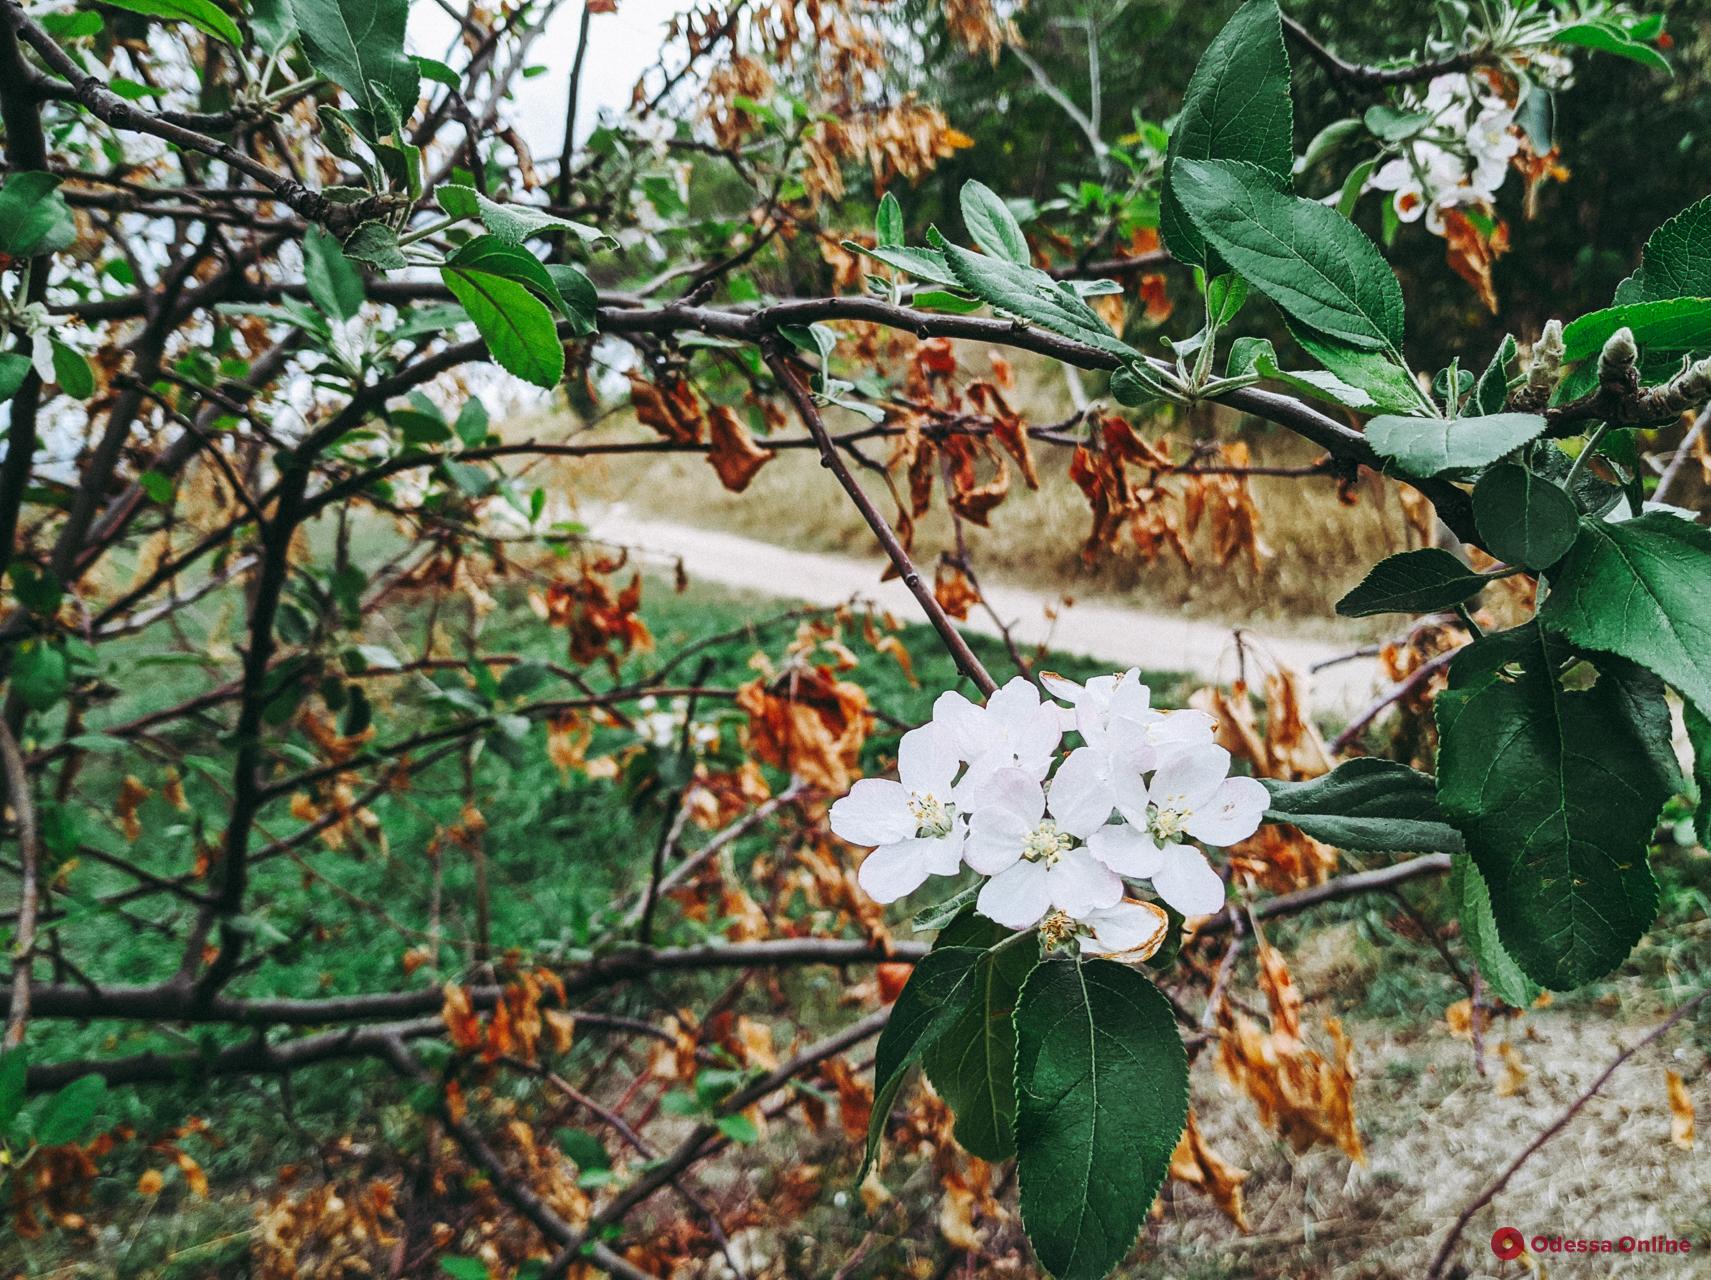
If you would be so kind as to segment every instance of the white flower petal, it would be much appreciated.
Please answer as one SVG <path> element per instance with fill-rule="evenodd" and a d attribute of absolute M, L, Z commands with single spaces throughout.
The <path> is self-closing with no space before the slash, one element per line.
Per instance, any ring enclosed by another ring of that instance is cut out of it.
<path fill-rule="evenodd" d="M 1050 703 L 1039 706 L 1021 725 L 1019 730 L 1013 729 L 1010 734 L 1010 744 L 1018 766 L 1043 778 L 1060 743 L 1063 731 L 1060 708 Z"/>
<path fill-rule="evenodd" d="M 1052 904 L 1072 916 L 1078 917 L 1092 910 L 1113 905 L 1121 899 L 1123 892 L 1122 880 L 1097 860 L 1082 846 L 1065 852 L 1047 870 L 1046 884 Z"/>
<path fill-rule="evenodd" d="M 1092 929 L 1091 935 L 1083 934 L 1078 941 L 1082 954 L 1107 956 L 1133 962 L 1145 960 L 1157 952 L 1168 932 L 1168 915 L 1156 904 L 1125 898 L 1116 905 L 1089 913 L 1081 921 Z"/>
<path fill-rule="evenodd" d="M 1256 832 L 1269 803 L 1269 794 L 1263 784 L 1251 777 L 1226 778 L 1206 804 L 1194 812 L 1183 827 L 1189 834 L 1208 844 L 1226 846 L 1248 838 Z"/>
<path fill-rule="evenodd" d="M 1085 692 L 1082 685 L 1054 672 L 1042 672 L 1038 678 L 1048 693 L 1073 707 L 1078 705 Z"/>
<path fill-rule="evenodd" d="M 1111 791 L 1103 776 L 1105 763 L 1100 753 L 1091 748 L 1084 747 L 1072 752 L 1059 767 L 1051 782 L 1048 800 L 1049 809 L 1059 828 L 1077 837 L 1085 838 L 1100 827 L 1111 814 L 1114 804 Z"/>
<path fill-rule="evenodd" d="M 949 732 L 930 722 L 903 735 L 899 745 L 898 768 L 900 780 L 905 789 L 913 793 L 934 795 L 942 800 L 949 798 L 952 784 L 960 764 Z"/>
<path fill-rule="evenodd" d="M 951 875 L 956 873 L 962 865 L 963 850 L 966 842 L 967 830 L 964 824 L 959 821 L 953 823 L 949 834 L 943 837 L 926 841 L 930 847 L 924 851 L 928 869 L 933 875 Z"/>
<path fill-rule="evenodd" d="M 1217 720 L 1209 714 L 1195 709 L 1181 709 L 1160 715 L 1146 724 L 1147 739 L 1156 749 L 1158 758 L 1184 750 L 1213 745 L 1217 728 Z"/>
<path fill-rule="evenodd" d="M 1051 904 L 1047 883 L 1047 870 L 1040 862 L 1019 861 L 1007 870 L 989 880 L 978 895 L 976 907 L 981 914 L 1011 929 L 1023 929 L 1035 924 L 1046 912 Z"/>
<path fill-rule="evenodd" d="M 953 749 L 960 760 L 970 763 L 990 746 L 986 711 L 958 692 L 948 691 L 939 695 L 934 704 L 932 723 L 947 731 Z"/>
<path fill-rule="evenodd" d="M 909 808 L 907 791 L 897 782 L 881 779 L 861 779 L 854 784 L 849 793 L 832 805 L 829 814 L 831 830 L 841 838 L 853 844 L 875 846 L 914 837 L 919 825 Z"/>
<path fill-rule="evenodd" d="M 920 887 L 931 874 L 926 853 L 921 846 L 940 843 L 932 840 L 911 839 L 880 846 L 866 857 L 859 868 L 857 878 L 863 890 L 878 903 L 889 903 L 911 894 Z"/>
<path fill-rule="evenodd" d="M 1092 833 L 1087 839 L 1087 847 L 1091 855 L 1117 874 L 1127 878 L 1150 879 L 1163 864 L 1163 854 L 1154 840 L 1143 828 L 1127 824 L 1109 824 Z"/>
<path fill-rule="evenodd" d="M 1165 847 L 1163 865 L 1151 880 L 1160 897 L 1185 917 L 1194 917 L 1214 913 L 1224 905 L 1226 892 L 1224 883 L 1200 851 L 1188 846 L 1175 845 Z"/>
<path fill-rule="evenodd" d="M 991 875 L 1004 871 L 1020 858 L 1023 844 L 1034 824 L 1005 809 L 996 808 L 979 811 L 973 816 L 967 837 L 962 846 L 962 856 L 969 866 L 982 874 Z"/>
<path fill-rule="evenodd" d="M 993 770 L 982 785 L 968 796 L 970 806 L 977 815 L 994 810 L 1010 815 L 1028 830 L 1037 826 L 1045 812 L 1045 796 L 1041 781 L 1022 769 L 1007 767 Z"/>
<path fill-rule="evenodd" d="M 985 709 L 992 722 L 1012 735 L 1021 730 L 1040 709 L 1041 701 L 1038 689 L 1026 677 L 1016 676 L 989 697 Z"/>
<path fill-rule="evenodd" d="M 1151 801 L 1160 809 L 1191 814 L 1209 800 L 1229 773 L 1230 753 L 1217 745 L 1203 745 L 1182 750 L 1166 757 L 1155 773 L 1148 788 Z"/>

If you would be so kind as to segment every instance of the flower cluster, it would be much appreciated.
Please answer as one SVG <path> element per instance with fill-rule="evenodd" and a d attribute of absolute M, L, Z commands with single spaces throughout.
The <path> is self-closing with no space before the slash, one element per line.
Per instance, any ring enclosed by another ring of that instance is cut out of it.
<path fill-rule="evenodd" d="M 1415 123 L 1399 154 L 1375 170 L 1367 187 L 1393 193 L 1394 209 L 1401 222 L 1414 222 L 1424 217 L 1429 231 L 1444 235 L 1444 210 L 1459 206 L 1490 206 L 1522 144 L 1514 105 L 1492 91 L 1485 80 L 1469 74 L 1446 74 L 1432 78 L 1422 99 L 1410 104 Z"/>
<path fill-rule="evenodd" d="M 913 893 L 932 875 L 956 875 L 964 864 L 987 878 L 975 899 L 978 912 L 1012 929 L 1040 928 L 1056 940 L 1076 939 L 1083 953 L 1145 959 L 1162 943 L 1168 918 L 1159 903 L 1128 896 L 1133 881 L 1149 882 L 1152 895 L 1184 916 L 1208 915 L 1224 905 L 1225 884 L 1193 841 L 1218 847 L 1252 836 L 1268 804 L 1267 790 L 1253 778 L 1229 776 L 1230 754 L 1214 742 L 1215 721 L 1202 711 L 1154 709 L 1149 689 L 1133 670 L 1080 683 L 1049 674 L 1041 678 L 1054 703 L 1020 676 L 993 694 L 984 708 L 951 691 L 938 697 L 931 722 L 902 736 L 897 780 L 861 779 L 830 810 L 831 829 L 846 841 L 874 847 L 858 871 L 861 885 L 873 898 L 886 903 Z M 1081 745 L 1062 751 L 1065 733 L 1076 733 Z"/>

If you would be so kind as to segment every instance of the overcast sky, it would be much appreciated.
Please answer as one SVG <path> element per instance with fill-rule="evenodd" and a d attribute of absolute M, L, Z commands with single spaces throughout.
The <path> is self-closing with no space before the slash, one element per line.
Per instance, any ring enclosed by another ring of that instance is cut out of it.
<path fill-rule="evenodd" d="M 672 14 L 687 7 L 687 0 L 618 0 L 618 12 L 592 16 L 589 49 L 585 61 L 578 133 L 585 137 L 598 121 L 600 108 L 621 109 L 628 105 L 637 77 L 657 60 L 666 25 Z M 562 141 L 565 100 L 582 6 L 575 0 L 561 6 L 530 50 L 530 63 L 548 68 L 543 74 L 517 81 L 510 111 L 537 159 L 556 157 Z M 414 0 L 408 31 L 410 46 L 421 55 L 444 59 L 457 25 L 433 0 Z M 460 68 L 467 55 L 461 53 L 450 62 Z"/>

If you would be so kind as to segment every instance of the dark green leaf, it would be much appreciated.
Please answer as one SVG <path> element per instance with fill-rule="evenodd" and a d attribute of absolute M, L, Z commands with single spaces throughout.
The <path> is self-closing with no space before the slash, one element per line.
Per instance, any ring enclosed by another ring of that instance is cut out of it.
<path fill-rule="evenodd" d="M 25 258 L 59 252 L 75 242 L 77 235 L 75 218 L 58 189 L 60 180 L 57 176 L 40 172 L 25 171 L 11 174 L 0 187 L 0 253 L 13 258 Z"/>
<path fill-rule="evenodd" d="M 419 72 L 405 52 L 405 31 L 411 0 L 288 0 L 309 61 L 315 71 L 344 89 L 369 115 L 375 137 L 391 131 L 389 123 L 393 116 L 413 113 L 419 94 Z"/>
<path fill-rule="evenodd" d="M 28 1053 L 22 1045 L 0 1054 L 0 1139 L 6 1138 L 23 1105 L 26 1095 L 26 1081 L 28 1066 Z"/>
<path fill-rule="evenodd" d="M 1656 915 L 1657 891 L 1646 857 L 1656 818 L 1677 782 L 1658 746 L 1669 742 L 1669 715 L 1660 684 L 1641 669 L 1616 659 L 1598 659 L 1591 688 L 1565 689 L 1558 670 L 1575 659 L 1573 651 L 1532 624 L 1478 640 L 1451 663 L 1449 685 L 1434 704 L 1439 728 L 1439 800 L 1484 877 L 1502 943 L 1529 977 L 1552 990 L 1565 990 L 1603 976 L 1621 963 Z"/>
<path fill-rule="evenodd" d="M 1359 585 L 1346 594 L 1336 605 L 1337 614 L 1347 617 L 1363 617 L 1392 612 L 1425 613 L 1449 608 L 1475 595 L 1487 581 L 1450 552 L 1437 548 L 1424 548 L 1390 556 L 1373 567 Z"/>
<path fill-rule="evenodd" d="M 1328 337 L 1354 347 L 1400 355 L 1404 332 L 1403 300 L 1397 278 L 1369 239 L 1352 223 L 1327 206 L 1275 190 L 1273 175 L 1257 166 L 1238 162 L 1178 160 L 1170 182 L 1183 211 L 1220 257 L 1294 319 Z"/>
<path fill-rule="evenodd" d="M 1035 268 L 976 253 L 942 241 L 935 242 L 955 278 L 954 285 L 982 299 L 999 312 L 1030 322 L 1103 351 L 1133 360 L 1140 354 L 1116 338 L 1105 323 L 1070 287 Z"/>
<path fill-rule="evenodd" d="M 1475 414 L 1486 415 L 1497 414 L 1504 409 L 1508 397 L 1509 367 L 1517 357 L 1518 345 L 1513 335 L 1505 335 L 1484 372 L 1480 375 L 1474 393 L 1471 409 Z"/>
<path fill-rule="evenodd" d="M 1639 347 L 1660 352 L 1686 352 L 1711 348 L 1711 298 L 1680 297 L 1610 307 L 1578 318 L 1564 327 L 1565 361 L 1572 362 L 1588 359 L 1597 354 L 1612 335 L 1621 328 L 1630 328 Z"/>
<path fill-rule="evenodd" d="M 1392 355 L 1354 347 L 1326 338 L 1299 324 L 1291 323 L 1288 327 L 1292 338 L 1308 355 L 1342 383 L 1355 388 L 1371 397 L 1373 407 L 1382 412 L 1407 415 L 1434 411 L 1434 407 L 1424 394 L 1409 370 Z"/>
<path fill-rule="evenodd" d="M 987 254 L 1024 266 L 1031 264 L 1031 255 L 1021 227 L 1002 199 L 982 182 L 971 180 L 964 184 L 961 193 L 961 207 L 965 224 L 973 243 Z"/>
<path fill-rule="evenodd" d="M 1039 964 L 1028 978 L 1017 1005 L 1016 1134 L 1020 1204 L 1025 1231 L 1040 1262 L 1057 1280 L 1101 1280 L 1127 1256 L 1149 1211 L 1187 1120 L 1188 1064 L 1169 1003 L 1147 979 L 1133 969 L 1108 961 L 1054 957 Z"/>
<path fill-rule="evenodd" d="M 955 1139 L 970 1153 L 987 1160 L 1001 1160 L 1014 1153 L 1015 1073 L 1016 1043 L 1013 1015 L 1020 989 L 1038 959 L 1038 945 L 1020 942 L 994 954 L 989 950 L 976 964 L 972 991 L 955 1023 L 922 1055 L 922 1069 L 955 1114 Z M 935 943 L 935 949 L 955 946 L 991 947 L 1002 941 L 1009 932 L 970 911 L 944 929 Z"/>
<path fill-rule="evenodd" d="M 52 360 L 56 381 L 64 393 L 75 399 L 86 400 L 95 392 L 95 380 L 93 371 L 86 358 L 80 353 L 56 339 L 51 339 Z"/>
<path fill-rule="evenodd" d="M 456 1256 L 439 1258 L 439 1269 L 454 1280 L 490 1280 L 490 1271 L 485 1263 L 476 1258 Z"/>
<path fill-rule="evenodd" d="M 1435 779 L 1398 762 L 1371 757 L 1362 757 L 1347 761 L 1328 774 L 1301 783 L 1261 778 L 1271 797 L 1265 821 L 1291 824 L 1314 838 L 1344 850 L 1363 852 L 1460 852 L 1464 841 L 1439 808 Z"/>
<path fill-rule="evenodd" d="M 1559 43 L 1575 45 L 1618 56 L 1667 74 L 1674 74 L 1671 65 L 1655 47 L 1633 38 L 1613 23 L 1600 21 L 1585 21 L 1560 28 L 1552 38 Z"/>
<path fill-rule="evenodd" d="M 1265 379 L 1281 382 L 1309 397 L 1359 410 L 1371 410 L 1379 406 L 1369 391 L 1344 381 L 1334 373 L 1323 370 L 1288 371 L 1279 367 L 1273 343 L 1267 338 L 1244 336 L 1234 339 L 1229 350 L 1226 374 L 1232 376 L 1254 373 Z M 1371 352 L 1354 352 L 1361 357 L 1372 357 Z"/>
<path fill-rule="evenodd" d="M 957 277 L 952 272 L 942 253 L 931 249 L 898 245 L 868 248 L 853 241 L 844 241 L 843 246 L 848 250 L 865 255 L 916 279 L 953 289 L 961 287 Z"/>
<path fill-rule="evenodd" d="M 1523 971 L 1502 943 L 1491 908 L 1489 891 L 1479 869 L 1467 854 L 1457 854 L 1453 857 L 1448 896 L 1457 913 L 1462 936 L 1492 992 L 1512 1007 L 1526 1009 L 1537 999 L 1540 989 Z"/>
<path fill-rule="evenodd" d="M 1475 522 L 1488 551 L 1506 562 L 1536 570 L 1548 569 L 1565 555 L 1575 540 L 1579 513 L 1573 499 L 1560 486 L 1522 465 L 1507 463 L 1486 470 L 1474 488 L 1472 498 Z"/>
<path fill-rule="evenodd" d="M 383 272 L 404 269 L 407 265 L 395 233 L 391 227 L 378 221 L 369 221 L 360 225 L 344 243 L 344 253 L 352 260 L 363 263 Z"/>
<path fill-rule="evenodd" d="M 1181 160 L 1232 160 L 1249 162 L 1274 175 L 1275 185 L 1287 186 L 1293 163 L 1293 113 L 1288 55 L 1283 40 L 1280 15 L 1274 0 L 1250 0 L 1234 14 L 1203 55 L 1189 83 L 1167 153 L 1159 225 L 1164 244 L 1176 259 L 1192 265 L 1207 266 L 1206 245 L 1194 221 L 1181 208 L 1173 171 Z"/>
<path fill-rule="evenodd" d="M 1468 470 L 1486 466 L 1541 435 L 1547 422 L 1540 414 L 1506 413 L 1493 415 L 1447 419 L 1385 415 L 1372 419 L 1366 426 L 1366 438 L 1377 453 L 1396 462 L 1406 474 L 1428 478 L 1450 470 Z"/>
<path fill-rule="evenodd" d="M 93 1134 L 97 1113 L 107 1094 L 107 1083 L 100 1075 L 88 1074 L 69 1082 L 49 1098 L 35 1118 L 34 1139 L 41 1145 L 50 1146 L 87 1141 Z"/>
<path fill-rule="evenodd" d="M 975 884 L 966 887 L 951 897 L 939 903 L 923 908 L 912 917 L 911 928 L 916 932 L 929 932 L 943 929 L 973 904 L 981 888 L 981 884 Z"/>
<path fill-rule="evenodd" d="M 1615 298 L 1618 305 L 1685 297 L 1711 297 L 1711 195 L 1668 220 L 1652 234 L 1644 246 L 1641 268 L 1617 287 Z"/>
<path fill-rule="evenodd" d="M 874 1098 L 865 1155 L 856 1181 L 863 1181 L 879 1149 L 893 1101 L 910 1067 L 958 1020 L 975 987 L 976 966 L 985 951 L 974 947 L 953 947 L 933 950 L 918 963 L 894 1005 L 876 1049 L 874 1069 Z"/>
<path fill-rule="evenodd" d="M 1693 779 L 1698 793 L 1694 829 L 1701 846 L 1711 848 L 1711 719 L 1690 703 L 1684 708 L 1684 717 L 1690 743 L 1694 754 Z"/>
<path fill-rule="evenodd" d="M 14 352 L 0 353 L 0 403 L 10 400 L 17 392 L 32 369 L 32 362 L 27 356 Z"/>
<path fill-rule="evenodd" d="M 270 57 L 281 50 L 297 36 L 297 28 L 289 0 L 250 0 L 248 21 L 262 52 Z"/>
<path fill-rule="evenodd" d="M 745 1115 L 738 1113 L 719 1117 L 715 1123 L 718 1130 L 728 1139 L 739 1144 L 751 1144 L 759 1140 L 759 1130 L 752 1120 Z"/>
<path fill-rule="evenodd" d="M 1651 670 L 1704 712 L 1711 713 L 1711 530 L 1675 515 L 1654 512 L 1619 524 L 1583 518 L 1572 548 L 1550 577 L 1550 592 L 1538 615 L 1543 624 L 1581 647 L 1618 654 Z"/>
<path fill-rule="evenodd" d="M 436 189 L 435 199 L 447 213 L 460 217 L 477 218 L 493 236 L 510 245 L 521 245 L 526 239 L 551 231 L 568 231 L 587 244 L 606 239 L 605 233 L 587 224 L 561 218 L 529 205 L 496 202 L 468 186 L 449 184 Z"/>
<path fill-rule="evenodd" d="M 462 86 L 461 79 L 453 69 L 443 62 L 433 58 L 411 55 L 411 60 L 421 76 L 454 90 L 460 90 Z"/>
<path fill-rule="evenodd" d="M 347 257 L 334 236 L 317 225 L 310 225 L 304 239 L 305 283 L 311 299 L 322 312 L 339 321 L 349 321 L 358 314 L 365 297 L 361 274 Z"/>
<path fill-rule="evenodd" d="M 147 16 L 188 23 L 204 33 L 221 40 L 235 49 L 243 47 L 243 38 L 235 23 L 226 13 L 207 0 L 101 0 L 102 4 Z"/>

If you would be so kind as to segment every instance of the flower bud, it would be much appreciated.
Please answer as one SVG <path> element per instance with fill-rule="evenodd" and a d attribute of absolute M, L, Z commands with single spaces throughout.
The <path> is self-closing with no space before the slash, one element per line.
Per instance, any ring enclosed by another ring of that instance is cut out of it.
<path fill-rule="evenodd" d="M 1635 380 L 1638 351 L 1631 329 L 1625 326 L 1613 333 L 1606 342 L 1600 354 L 1598 367 L 1600 380 L 1604 385 L 1624 389 L 1631 387 Z"/>

